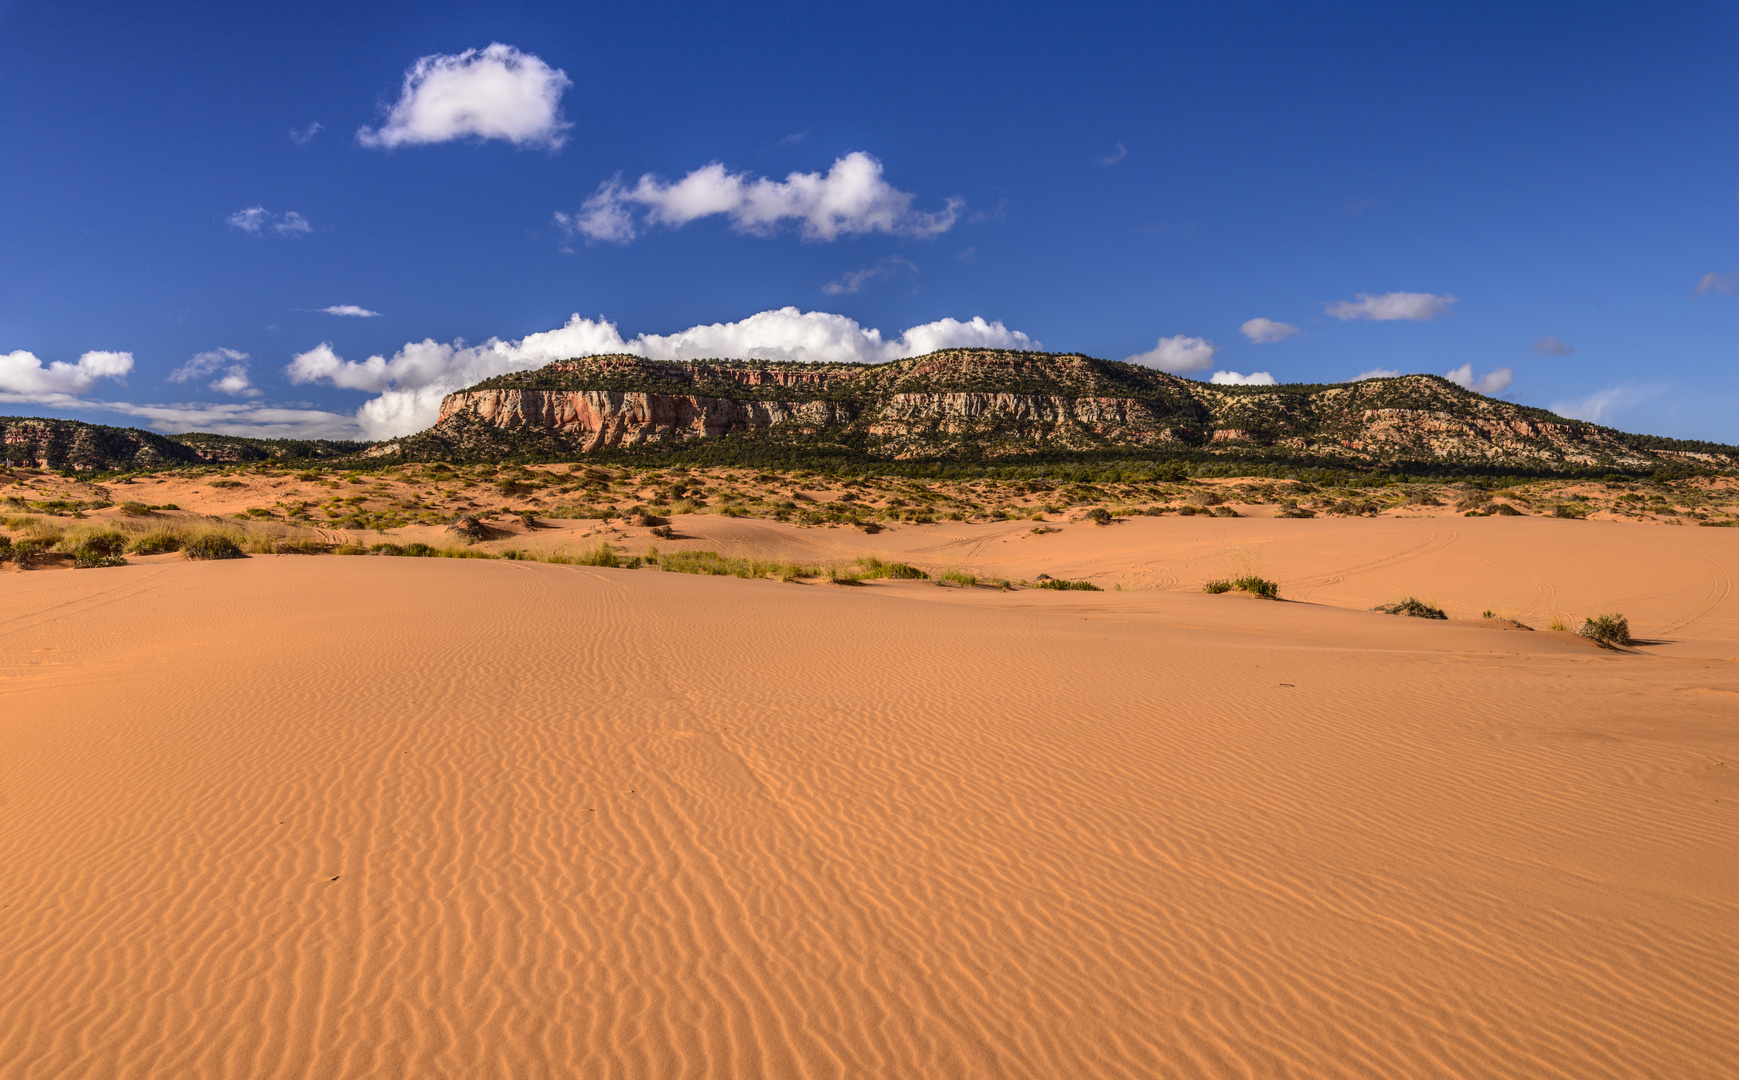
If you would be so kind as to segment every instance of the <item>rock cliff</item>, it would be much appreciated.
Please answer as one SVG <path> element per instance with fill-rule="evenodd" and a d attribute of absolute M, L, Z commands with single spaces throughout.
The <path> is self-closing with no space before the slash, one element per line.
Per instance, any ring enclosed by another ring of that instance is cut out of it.
<path fill-rule="evenodd" d="M 1190 451 L 1218 455 L 1314 457 L 1355 463 L 1450 462 L 1520 468 L 1644 468 L 1688 462 L 1730 467 L 1739 462 L 1735 448 L 1633 435 L 1475 394 L 1436 376 L 1413 375 L 1335 385 L 1219 386 L 1080 355 L 950 350 L 881 365 L 811 365 L 754 361 L 656 362 L 626 355 L 574 359 L 485 381 L 444 399 L 436 428 L 404 442 L 405 453 L 463 456 L 680 444 L 729 436 L 761 437 L 831 447 L 876 458 L 995 457 L 1100 451 Z"/>

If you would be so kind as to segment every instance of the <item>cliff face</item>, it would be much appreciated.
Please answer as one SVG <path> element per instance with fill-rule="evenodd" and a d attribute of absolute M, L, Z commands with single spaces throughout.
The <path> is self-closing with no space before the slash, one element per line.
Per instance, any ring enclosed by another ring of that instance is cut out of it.
<path fill-rule="evenodd" d="M 681 443 L 733 435 L 761 435 L 885 458 L 967 455 L 1009 458 L 1039 452 L 1187 449 L 1216 454 L 1295 454 L 1360 463 L 1440 461 L 1518 467 L 1642 468 L 1689 460 L 1728 468 L 1739 463 L 1735 449 L 1634 436 L 1472 393 L 1439 377 L 1419 375 L 1322 386 L 1226 387 L 1191 381 L 1136 366 L 1078 356 L 975 350 L 950 350 L 883 365 L 811 365 L 746 361 L 662 363 L 624 355 L 576 359 L 491 379 L 445 398 L 436 427 L 406 443 L 457 455 L 577 451 Z"/>
<path fill-rule="evenodd" d="M 304 458 L 336 458 L 360 452 L 366 444 L 320 440 L 266 440 L 198 433 L 170 436 L 135 428 L 121 428 L 56 418 L 0 417 L 0 460 L 36 467 L 84 471 L 141 470 L 192 464 Z"/>

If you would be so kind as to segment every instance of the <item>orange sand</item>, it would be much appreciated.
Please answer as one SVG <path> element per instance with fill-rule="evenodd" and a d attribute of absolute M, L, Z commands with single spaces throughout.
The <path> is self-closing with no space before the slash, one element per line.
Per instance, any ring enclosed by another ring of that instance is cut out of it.
<path fill-rule="evenodd" d="M 871 552 L 1010 575 L 1086 576 L 1140 592 L 1005 593 L 887 582 L 852 588 L 507 562 L 287 556 L 202 565 L 168 557 L 120 569 L 0 574 L 0 1071 L 13 1078 L 738 1077 L 1711 1077 L 1730 1074 L 1739 1028 L 1739 602 L 1729 594 L 1739 543 L 1734 531 L 1519 519 L 1321 520 L 1147 519 L 1031 537 L 1030 523 L 861 533 L 712 518 L 685 523 L 712 550 Z M 1353 610 L 1406 593 L 1429 595 L 1456 615 L 1626 612 L 1648 644 L 1622 655 L 1570 636 L 1408 620 Z M 1199 580 L 1248 566 L 1280 581 L 1289 604 L 1199 594 Z"/>

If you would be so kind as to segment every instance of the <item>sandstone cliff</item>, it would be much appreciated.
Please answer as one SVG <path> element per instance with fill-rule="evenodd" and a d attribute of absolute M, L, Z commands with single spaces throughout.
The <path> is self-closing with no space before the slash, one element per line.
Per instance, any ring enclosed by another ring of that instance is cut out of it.
<path fill-rule="evenodd" d="M 488 380 L 444 399 L 436 427 L 403 449 L 443 447 L 450 453 L 591 451 L 743 436 L 816 443 L 878 458 L 969 456 L 1012 457 L 1036 453 L 1107 451 L 1191 451 L 1219 455 L 1285 455 L 1357 462 L 1448 462 L 1522 468 L 1647 468 L 1686 461 L 1731 468 L 1739 459 L 1733 448 L 1635 436 L 1472 393 L 1436 376 L 1416 375 L 1324 386 L 1226 387 L 1186 380 L 1140 367 L 1079 356 L 976 350 L 950 350 L 884 365 L 810 365 L 748 361 L 662 363 L 624 355 L 576 359 Z"/>

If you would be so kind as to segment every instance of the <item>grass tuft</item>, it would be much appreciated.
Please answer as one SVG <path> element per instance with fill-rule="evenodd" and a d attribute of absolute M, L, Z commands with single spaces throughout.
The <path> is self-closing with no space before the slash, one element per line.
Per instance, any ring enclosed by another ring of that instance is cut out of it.
<path fill-rule="evenodd" d="M 1279 587 L 1277 583 L 1252 574 L 1248 574 L 1231 580 L 1220 579 L 1210 581 L 1204 584 L 1204 591 L 1215 595 L 1237 590 L 1244 591 L 1253 598 L 1266 599 L 1278 599 Z"/>

